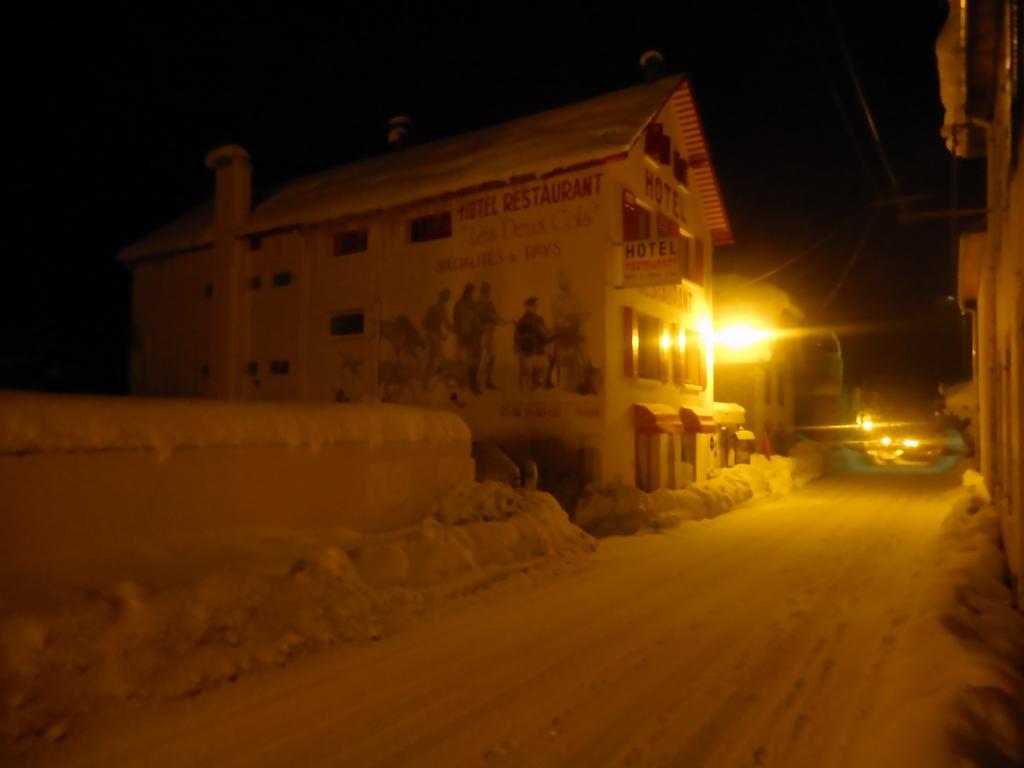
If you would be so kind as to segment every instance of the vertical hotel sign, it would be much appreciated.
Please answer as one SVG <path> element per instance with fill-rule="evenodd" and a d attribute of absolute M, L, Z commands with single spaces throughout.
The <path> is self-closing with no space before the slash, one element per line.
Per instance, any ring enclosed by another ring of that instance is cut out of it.
<path fill-rule="evenodd" d="M 678 284 L 686 275 L 688 239 L 675 237 L 663 239 L 627 242 L 620 245 L 621 283 L 622 287 L 630 287 L 672 284 Z"/>

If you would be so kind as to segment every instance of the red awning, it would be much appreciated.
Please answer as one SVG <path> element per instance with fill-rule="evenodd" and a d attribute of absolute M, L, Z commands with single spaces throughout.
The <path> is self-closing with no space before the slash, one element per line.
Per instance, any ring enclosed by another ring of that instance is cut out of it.
<path fill-rule="evenodd" d="M 684 431 L 679 413 L 669 406 L 658 403 L 642 404 L 638 403 L 634 405 L 635 417 L 635 429 L 638 434 L 658 434 L 663 433 L 678 434 Z"/>
<path fill-rule="evenodd" d="M 712 412 L 694 408 L 681 407 L 679 413 L 680 418 L 684 431 L 688 433 L 714 433 L 716 430 L 714 416 Z"/>

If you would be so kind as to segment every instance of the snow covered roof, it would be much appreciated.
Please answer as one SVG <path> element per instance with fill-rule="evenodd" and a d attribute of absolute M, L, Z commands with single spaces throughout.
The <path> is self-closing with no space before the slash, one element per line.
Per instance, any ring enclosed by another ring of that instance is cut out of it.
<path fill-rule="evenodd" d="M 543 177 L 622 157 L 633 145 L 656 114 L 667 104 L 680 124 L 690 165 L 690 180 L 702 202 L 715 244 L 732 243 L 732 235 L 688 79 L 676 75 L 470 133 L 363 160 L 287 183 L 254 209 L 238 236 L 247 236 L 345 218 L 513 183 L 532 176 Z M 208 210 L 206 220 L 184 217 L 120 252 L 123 261 L 194 247 L 209 240 L 210 222 Z"/>
<path fill-rule="evenodd" d="M 120 251 L 118 255 L 123 262 L 131 262 L 142 258 L 155 257 L 188 251 L 199 250 L 212 246 L 213 240 L 212 228 L 213 224 L 213 201 L 211 200 L 193 209 L 166 225 L 152 232 L 142 239 Z"/>
<path fill-rule="evenodd" d="M 317 447 L 339 443 L 377 444 L 394 442 L 444 444 L 470 441 L 469 429 L 457 415 L 442 410 L 376 403 L 243 403 L 201 400 L 51 395 L 0 391 L 0 454 L 118 450 L 151 450 L 163 455 L 180 448 L 251 445 L 277 445 Z"/>

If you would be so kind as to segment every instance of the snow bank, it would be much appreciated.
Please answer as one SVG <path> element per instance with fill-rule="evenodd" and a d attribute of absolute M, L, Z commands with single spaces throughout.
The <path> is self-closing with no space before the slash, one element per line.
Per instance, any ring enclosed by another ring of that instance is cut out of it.
<path fill-rule="evenodd" d="M 79 561 L 95 563 L 120 562 L 123 554 L 186 532 L 201 537 L 226 531 L 311 530 L 340 526 L 368 533 L 396 530 L 422 522 L 433 504 L 458 484 L 474 478 L 468 427 L 455 415 L 437 410 L 378 404 L 264 404 L 106 397 L 74 397 L 0 393 L 0 586 L 27 573 L 53 573 Z"/>
<path fill-rule="evenodd" d="M 315 449 L 337 443 L 379 444 L 391 442 L 445 444 L 470 441 L 469 429 L 459 417 L 446 411 L 376 403 L 246 403 L 203 400 L 74 396 L 0 392 L 0 454 L 118 450 L 147 450 L 165 456 L 175 449 L 253 445 L 303 446 Z"/>
<path fill-rule="evenodd" d="M 716 517 L 753 498 L 767 494 L 784 494 L 826 473 L 829 465 L 828 448 L 819 444 L 807 441 L 796 445 L 790 457 L 753 455 L 750 463 L 723 469 L 709 480 L 696 483 L 682 490 L 661 489 L 648 494 L 631 486 L 615 485 L 596 489 L 584 498 L 576 508 L 575 523 L 594 536 L 627 535 L 643 530 L 671 528 L 684 521 Z"/>
<path fill-rule="evenodd" d="M 929 767 L 939 765 L 1004 766 L 1024 765 L 1024 617 L 1015 607 L 1001 541 L 998 510 L 988 503 L 988 492 L 978 473 L 968 470 L 964 477 L 964 490 L 941 526 L 934 561 L 934 588 L 926 595 L 921 617 L 911 629 L 910 644 L 915 650 L 905 667 L 891 670 L 888 676 L 896 682 L 880 715 L 884 728 L 879 744 L 900 745 L 906 754 L 884 756 L 882 764 Z M 877 764 L 876 756 L 864 756 Z"/>
<path fill-rule="evenodd" d="M 0 740 L 10 747 L 29 748 L 34 737 L 62 740 L 78 717 L 118 702 L 186 697 L 265 666 L 284 665 L 297 653 L 334 644 L 371 641 L 430 604 L 475 590 L 508 575 L 554 559 L 570 559 L 594 549 L 594 540 L 574 526 L 552 496 L 545 493 L 517 490 L 495 483 L 463 485 L 437 505 L 428 519 L 417 527 L 385 535 L 365 535 L 336 528 L 316 536 L 281 533 L 276 538 L 233 542 L 228 549 L 213 552 L 206 541 L 163 554 L 176 565 L 172 582 L 145 575 L 95 586 L 93 574 L 83 571 L 75 587 L 64 587 L 16 613 L 6 604 L 0 617 Z"/>

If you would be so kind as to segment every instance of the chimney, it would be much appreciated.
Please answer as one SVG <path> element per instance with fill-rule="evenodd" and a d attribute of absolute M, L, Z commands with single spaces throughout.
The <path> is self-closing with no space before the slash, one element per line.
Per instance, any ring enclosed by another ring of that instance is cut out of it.
<path fill-rule="evenodd" d="M 387 138 L 389 149 L 394 150 L 399 150 L 404 148 L 413 142 L 415 133 L 414 125 L 410 117 L 403 115 L 397 115 L 389 119 L 388 126 Z"/>
<path fill-rule="evenodd" d="M 230 229 L 240 224 L 250 213 L 252 202 L 252 168 L 249 154 L 239 145 L 224 145 L 209 152 L 205 160 L 206 166 L 215 171 L 215 187 L 214 228 L 218 230 L 224 228 Z"/>
<path fill-rule="evenodd" d="M 660 52 L 656 50 L 647 50 L 640 58 L 640 63 L 643 73 L 643 81 L 646 83 L 654 82 L 664 76 L 665 72 L 665 63 L 664 58 Z"/>

